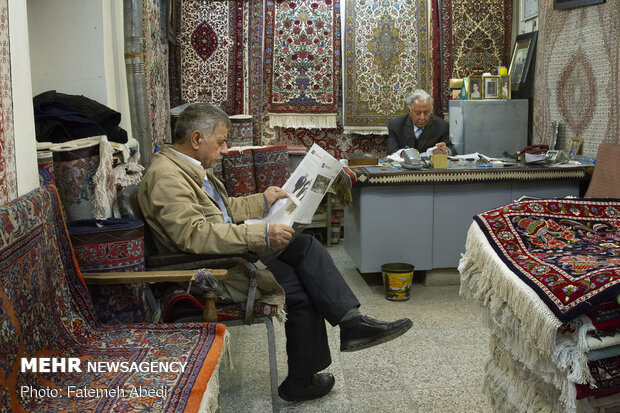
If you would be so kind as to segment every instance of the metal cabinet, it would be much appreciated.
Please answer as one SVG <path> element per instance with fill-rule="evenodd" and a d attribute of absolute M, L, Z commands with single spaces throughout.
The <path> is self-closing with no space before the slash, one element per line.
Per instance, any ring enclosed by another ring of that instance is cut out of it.
<path fill-rule="evenodd" d="M 477 152 L 492 157 L 502 157 L 504 152 L 513 154 L 527 145 L 528 127 L 528 100 L 523 99 L 515 100 L 453 100 L 449 101 L 450 138 L 459 154 L 464 154 Z"/>

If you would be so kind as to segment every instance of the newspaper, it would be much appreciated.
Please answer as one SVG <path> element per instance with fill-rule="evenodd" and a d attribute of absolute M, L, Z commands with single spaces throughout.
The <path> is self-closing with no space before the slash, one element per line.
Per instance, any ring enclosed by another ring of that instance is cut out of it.
<path fill-rule="evenodd" d="M 249 224 L 262 223 L 280 223 L 288 225 L 295 229 L 295 236 L 301 233 L 306 226 L 310 224 L 314 214 L 325 194 L 342 168 L 342 164 L 322 148 L 315 143 L 293 173 L 281 188 L 287 192 L 288 197 L 279 199 L 272 205 L 267 216 L 260 219 L 255 219 L 244 221 Z M 275 252 L 267 248 L 263 253 L 258 254 L 263 263 L 267 263 L 278 255 L 280 251 Z"/>

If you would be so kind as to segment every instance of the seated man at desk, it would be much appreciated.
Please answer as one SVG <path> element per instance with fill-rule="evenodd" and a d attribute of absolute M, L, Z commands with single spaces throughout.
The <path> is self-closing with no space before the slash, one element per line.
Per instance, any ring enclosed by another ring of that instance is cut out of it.
<path fill-rule="evenodd" d="M 455 155 L 456 151 L 449 137 L 449 124 L 439 117 L 432 114 L 432 98 L 428 93 L 418 88 L 406 100 L 408 114 L 400 116 L 390 121 L 388 125 L 387 154 L 389 155 L 403 148 L 416 148 L 421 155 L 443 154 Z"/>
<path fill-rule="evenodd" d="M 331 364 L 325 321 L 340 326 L 340 351 L 355 351 L 388 341 L 406 332 L 413 324 L 406 318 L 391 322 L 378 321 L 361 314 L 358 308 L 360 304 L 338 270 L 326 249 L 312 236 L 301 234 L 293 239 L 294 229 L 281 223 L 244 225 L 243 220 L 263 216 L 277 199 L 289 196 L 282 188 L 269 187 L 264 193 L 229 199 L 222 183 L 206 170 L 215 166 L 227 149 L 226 139 L 231 123 L 225 112 L 209 104 L 199 103 L 188 106 L 180 115 L 175 126 L 172 148 L 163 147 L 161 151 L 153 156 L 151 165 L 140 184 L 138 200 L 147 222 L 153 233 L 161 253 L 181 251 L 198 254 L 232 254 L 250 251 L 259 253 L 268 247 L 274 251 L 283 250 L 278 257 L 267 263 L 268 271 L 262 272 L 263 279 L 258 286 L 273 285 L 284 290 L 287 316 L 285 326 L 288 360 L 288 376 L 279 387 L 279 396 L 288 401 L 302 401 L 322 397 L 332 389 L 335 379 L 331 373 L 318 373 Z M 231 276 L 243 277 L 235 273 Z"/>

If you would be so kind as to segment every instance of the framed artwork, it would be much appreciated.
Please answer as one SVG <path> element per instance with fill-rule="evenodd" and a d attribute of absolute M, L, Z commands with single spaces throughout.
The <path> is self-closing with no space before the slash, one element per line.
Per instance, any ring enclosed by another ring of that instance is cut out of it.
<path fill-rule="evenodd" d="M 567 151 L 570 159 L 574 159 L 577 154 L 579 153 L 583 140 L 582 138 L 576 137 L 575 138 L 571 138 L 569 142 Z"/>
<path fill-rule="evenodd" d="M 522 5 L 521 10 L 521 21 L 525 21 L 529 20 L 538 16 L 538 0 L 522 0 L 521 5 Z"/>
<path fill-rule="evenodd" d="M 600 4 L 605 3 L 605 0 L 554 0 L 554 10 L 562 10 L 579 7 L 584 6 Z"/>
<path fill-rule="evenodd" d="M 500 90 L 500 76 L 484 76 L 483 79 L 484 84 L 483 88 L 484 92 L 484 99 L 498 99 Z"/>
<path fill-rule="evenodd" d="M 469 92 L 468 99 L 482 99 L 483 95 L 483 84 L 481 76 L 470 76 L 469 79 Z"/>
<path fill-rule="evenodd" d="M 511 89 L 514 91 L 519 90 L 526 82 L 536 44 L 538 31 L 522 34 L 517 36 L 513 52 L 509 69 L 509 74 L 511 78 Z"/>
<path fill-rule="evenodd" d="M 511 88 L 510 75 L 502 75 L 501 74 L 499 83 L 500 85 L 500 99 L 511 99 Z"/>

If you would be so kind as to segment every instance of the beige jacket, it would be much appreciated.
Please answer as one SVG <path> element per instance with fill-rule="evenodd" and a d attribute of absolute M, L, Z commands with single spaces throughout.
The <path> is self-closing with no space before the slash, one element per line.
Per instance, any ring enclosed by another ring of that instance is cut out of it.
<path fill-rule="evenodd" d="M 216 200 L 209 196 L 202 188 L 205 173 L 222 198 L 234 223 L 263 216 L 265 212 L 265 203 L 263 194 L 257 194 L 235 198 L 229 198 L 222 183 L 205 169 L 179 157 L 167 147 L 163 147 L 161 151 L 153 156 L 151 165 L 139 184 L 138 201 L 141 209 L 155 239 L 159 253 L 170 253 L 183 252 L 199 254 L 226 254 L 241 253 L 249 251 L 260 252 L 266 248 L 266 224 L 225 224 L 222 212 Z M 244 302 L 247 292 L 247 274 L 244 274 L 239 266 L 229 270 L 229 275 L 224 293 L 237 302 Z M 269 271 L 259 270 L 259 290 L 265 294 L 283 296 L 283 291 Z M 281 299 L 269 302 L 281 305 Z"/>
<path fill-rule="evenodd" d="M 266 247 L 266 224 L 242 225 L 225 224 L 223 215 L 216 201 L 203 190 L 202 186 L 206 171 L 202 168 L 180 158 L 165 146 L 159 153 L 153 156 L 151 165 L 140 183 L 138 198 L 141 209 L 156 238 L 159 253 L 176 252 L 183 252 L 201 254 L 226 254 L 248 252 L 262 252 Z M 236 198 L 229 198 L 222 183 L 209 172 L 208 179 L 221 195 L 234 222 L 241 222 L 247 219 L 261 217 L 265 212 L 264 195 L 258 194 Z"/>

